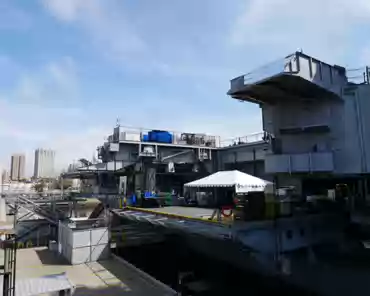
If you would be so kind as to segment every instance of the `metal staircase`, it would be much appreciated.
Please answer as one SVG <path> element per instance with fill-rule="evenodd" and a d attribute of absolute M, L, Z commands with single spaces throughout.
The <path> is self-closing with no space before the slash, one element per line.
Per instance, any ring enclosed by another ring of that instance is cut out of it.
<path fill-rule="evenodd" d="M 48 209 L 44 207 L 41 206 L 35 202 L 23 196 L 19 196 L 16 202 L 15 208 L 20 207 L 24 209 L 29 212 L 31 212 L 45 219 L 52 224 L 57 225 L 59 220 L 64 220 L 69 219 L 65 214 L 64 212 L 59 210 L 54 207 L 53 209 Z"/>
<path fill-rule="evenodd" d="M 28 228 L 24 228 L 22 232 L 18 233 L 17 232 L 17 236 L 16 240 L 18 244 L 18 245 L 22 245 L 26 244 L 26 245 L 30 242 L 36 246 L 40 246 L 39 241 L 40 243 L 40 240 L 45 242 L 45 236 L 49 241 L 49 239 L 53 239 L 52 237 L 54 232 L 53 232 L 52 228 L 53 226 L 55 230 L 55 226 L 49 225 L 51 224 L 47 222 L 43 222 Z M 38 231 L 37 235 L 32 237 L 32 235 L 36 233 Z"/>

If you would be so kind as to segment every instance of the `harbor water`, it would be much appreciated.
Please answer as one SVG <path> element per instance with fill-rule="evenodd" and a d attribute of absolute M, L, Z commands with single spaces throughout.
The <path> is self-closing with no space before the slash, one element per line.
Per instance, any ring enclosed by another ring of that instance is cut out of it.
<path fill-rule="evenodd" d="M 288 285 L 277 279 L 263 277 L 256 274 L 240 270 L 228 264 L 206 256 L 189 249 L 182 244 L 177 237 L 168 237 L 164 242 L 147 245 L 119 248 L 114 251 L 117 255 L 123 258 L 135 266 L 177 291 L 181 290 L 179 282 L 181 275 L 190 273 L 194 281 L 202 284 L 203 292 L 199 292 L 191 295 L 261 295 L 269 293 L 284 293 L 284 295 L 315 295 L 313 294 Z"/>

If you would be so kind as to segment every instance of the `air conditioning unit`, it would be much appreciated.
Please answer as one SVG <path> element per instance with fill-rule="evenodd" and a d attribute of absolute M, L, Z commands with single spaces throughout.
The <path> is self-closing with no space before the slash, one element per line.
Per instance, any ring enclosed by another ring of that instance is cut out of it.
<path fill-rule="evenodd" d="M 156 157 L 154 156 L 156 156 L 155 150 L 153 146 L 152 146 L 147 145 L 142 147 L 142 151 L 140 152 L 140 156 Z"/>
<path fill-rule="evenodd" d="M 122 132 L 120 134 L 120 140 L 123 141 L 131 141 L 140 142 L 141 138 L 140 139 L 140 134 L 136 133 Z"/>
<path fill-rule="evenodd" d="M 110 143 L 109 147 L 109 151 L 112 152 L 118 152 L 119 150 L 119 143 Z"/>
<path fill-rule="evenodd" d="M 143 153 L 148 154 L 154 154 L 154 147 L 152 146 L 144 146 L 143 149 Z"/>

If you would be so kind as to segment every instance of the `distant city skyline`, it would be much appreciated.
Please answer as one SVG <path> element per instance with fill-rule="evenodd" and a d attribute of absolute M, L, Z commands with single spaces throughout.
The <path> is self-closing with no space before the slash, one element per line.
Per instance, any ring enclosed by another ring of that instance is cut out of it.
<path fill-rule="evenodd" d="M 10 179 L 13 181 L 17 181 L 21 180 L 25 178 L 25 160 L 26 162 L 25 155 L 23 154 L 14 154 L 11 156 L 10 175 Z"/>
<path fill-rule="evenodd" d="M 1 180 L 5 180 L 8 182 L 12 180 L 14 181 L 18 181 L 18 179 L 25 179 L 41 177 L 50 178 L 57 177 L 60 173 L 73 170 L 72 171 L 81 166 L 81 163 L 77 160 L 72 160 L 70 164 L 67 164 L 62 167 L 57 167 L 56 162 L 57 160 L 55 156 L 57 152 L 53 149 L 48 149 L 38 148 L 33 151 L 31 156 L 27 153 L 13 153 L 8 159 L 10 160 L 8 165 L 0 167 L 1 176 Z M 98 162 L 95 151 L 92 156 L 91 162 L 94 163 Z M 41 158 L 41 161 L 39 156 L 37 156 L 41 153 L 36 151 L 43 151 Z M 27 167 L 31 166 L 32 170 L 27 169 Z M 21 156 L 21 161 L 20 159 L 15 156 Z M 14 179 L 12 179 L 12 171 L 14 172 L 13 175 Z M 47 164 L 41 165 L 44 161 Z M 47 150 L 50 153 L 47 156 Z M 15 168 L 12 170 L 12 166 Z M 28 164 L 26 161 L 27 158 Z"/>

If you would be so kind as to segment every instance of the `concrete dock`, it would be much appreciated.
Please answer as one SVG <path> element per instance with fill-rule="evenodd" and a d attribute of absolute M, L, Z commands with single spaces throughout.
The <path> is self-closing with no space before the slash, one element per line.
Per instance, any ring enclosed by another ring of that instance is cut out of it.
<path fill-rule="evenodd" d="M 68 278 L 76 287 L 75 295 L 82 295 L 86 296 L 101 295 L 101 292 L 111 296 L 118 295 L 126 295 L 138 296 L 151 295 L 155 296 L 170 295 L 175 295 L 174 291 L 148 276 L 115 258 L 103 261 L 77 265 L 72 266 L 68 264 L 54 253 L 42 246 L 41 248 L 21 249 L 17 251 L 17 265 L 16 280 L 20 281 L 24 279 L 41 277 L 51 275 L 66 273 Z"/>

